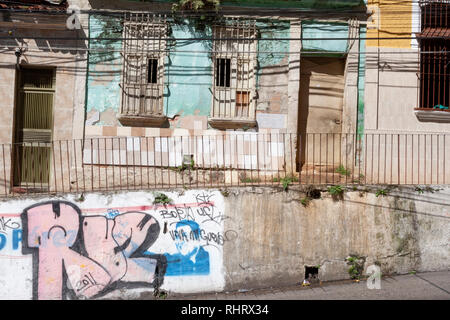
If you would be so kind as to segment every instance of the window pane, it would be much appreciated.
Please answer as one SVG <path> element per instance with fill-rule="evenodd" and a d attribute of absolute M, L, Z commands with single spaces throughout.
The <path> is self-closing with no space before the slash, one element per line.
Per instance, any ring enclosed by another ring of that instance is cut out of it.
<path fill-rule="evenodd" d="M 231 77 L 231 59 L 227 59 L 220 58 L 216 59 L 216 86 L 225 87 L 230 87 Z"/>
<path fill-rule="evenodd" d="M 148 66 L 148 83 L 151 83 L 156 84 L 157 82 L 157 76 L 158 60 L 156 59 L 149 59 Z"/>

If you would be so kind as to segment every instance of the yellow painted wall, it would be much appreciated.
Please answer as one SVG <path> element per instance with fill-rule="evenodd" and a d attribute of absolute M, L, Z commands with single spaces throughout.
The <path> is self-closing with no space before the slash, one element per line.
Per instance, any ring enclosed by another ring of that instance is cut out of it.
<path fill-rule="evenodd" d="M 378 37 L 385 38 L 393 38 L 393 39 L 367 40 L 367 46 L 374 47 L 411 48 L 411 39 L 394 39 L 399 37 L 411 37 L 412 27 L 412 1 L 384 0 L 368 0 L 368 7 L 371 9 L 375 9 L 374 22 L 368 25 L 367 38 L 374 38 Z"/>

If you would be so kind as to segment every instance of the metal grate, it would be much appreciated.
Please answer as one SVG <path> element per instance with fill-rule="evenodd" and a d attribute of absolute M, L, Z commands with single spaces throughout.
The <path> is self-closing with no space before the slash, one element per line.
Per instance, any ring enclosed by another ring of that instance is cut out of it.
<path fill-rule="evenodd" d="M 121 115 L 145 116 L 163 116 L 163 110 L 164 68 L 164 62 L 166 41 L 165 40 L 168 30 L 165 17 L 148 14 L 139 13 L 130 13 L 125 16 L 123 35 L 125 39 L 123 44 L 124 58 L 122 82 L 123 93 Z"/>
<path fill-rule="evenodd" d="M 59 193 L 122 190 L 139 190 L 185 188 L 216 188 L 238 186 L 266 185 L 270 186 L 305 185 L 419 185 L 448 184 L 450 180 L 450 159 L 449 134 L 395 133 L 390 134 L 318 133 L 271 133 L 224 131 L 217 135 L 94 138 L 54 141 L 50 143 L 0 144 L 0 197 L 13 196 L 19 192 Z M 20 188 L 10 188 L 11 167 L 10 163 L 11 153 L 23 160 L 12 168 L 21 173 L 22 183 Z"/>
<path fill-rule="evenodd" d="M 255 120 L 255 75 L 257 52 L 257 43 L 256 39 L 257 33 L 255 21 L 251 20 L 228 19 L 223 22 L 213 27 L 213 61 L 214 70 L 213 93 L 214 93 L 211 117 L 218 119 Z"/>
<path fill-rule="evenodd" d="M 18 93 L 18 98 L 16 112 L 16 129 L 15 140 L 17 143 L 12 155 L 15 160 L 14 167 L 14 185 L 19 186 L 27 185 L 30 183 L 36 183 L 46 184 L 49 180 L 49 163 L 51 155 L 49 145 L 52 138 L 54 86 L 55 78 L 53 69 L 30 69 L 22 68 L 20 72 L 20 87 Z"/>
<path fill-rule="evenodd" d="M 420 108 L 437 110 L 450 111 L 450 57 L 449 53 L 450 49 L 450 0 L 427 0 L 425 1 L 420 1 L 421 11 L 421 32 L 418 36 L 420 43 L 420 49 L 424 52 L 421 56 L 420 63 Z"/>

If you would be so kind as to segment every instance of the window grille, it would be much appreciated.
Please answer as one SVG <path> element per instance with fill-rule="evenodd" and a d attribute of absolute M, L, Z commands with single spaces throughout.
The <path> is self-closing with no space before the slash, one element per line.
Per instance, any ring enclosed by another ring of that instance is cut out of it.
<path fill-rule="evenodd" d="M 420 48 L 421 52 L 420 59 L 420 94 L 419 109 L 450 111 L 450 57 L 449 53 L 450 49 L 450 0 L 420 0 L 421 16 L 421 32 L 418 36 L 420 43 Z"/>
<path fill-rule="evenodd" d="M 213 104 L 211 114 L 211 120 L 218 119 L 236 121 L 243 121 L 250 124 L 255 121 L 255 82 L 257 51 L 257 43 L 256 39 L 257 33 L 255 21 L 243 21 L 236 19 L 231 19 L 222 24 L 213 27 L 213 71 L 214 75 L 213 86 Z"/>
<path fill-rule="evenodd" d="M 164 59 L 165 55 L 167 30 L 168 30 L 165 17 L 147 14 L 130 14 L 125 17 L 123 33 L 124 40 L 123 45 L 123 53 L 124 59 L 122 81 L 122 99 L 121 114 L 122 118 L 128 119 L 127 116 L 140 118 L 145 117 L 163 117 L 164 67 Z"/>

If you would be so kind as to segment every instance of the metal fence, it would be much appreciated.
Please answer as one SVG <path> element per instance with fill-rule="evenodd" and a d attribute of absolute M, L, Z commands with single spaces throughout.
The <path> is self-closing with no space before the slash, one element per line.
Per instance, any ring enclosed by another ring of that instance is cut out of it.
<path fill-rule="evenodd" d="M 36 142 L 0 145 L 0 195 L 7 197 L 28 193 L 55 194 L 75 192 L 180 188 L 213 188 L 260 185 L 285 186 L 298 184 L 327 185 L 363 185 L 367 184 L 404 185 L 445 184 L 450 181 L 450 146 L 450 134 L 356 134 L 312 133 L 301 135 L 291 133 L 215 132 L 209 135 L 194 136 L 138 137 L 119 137 L 56 141 L 50 143 Z"/>

